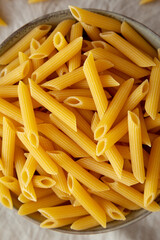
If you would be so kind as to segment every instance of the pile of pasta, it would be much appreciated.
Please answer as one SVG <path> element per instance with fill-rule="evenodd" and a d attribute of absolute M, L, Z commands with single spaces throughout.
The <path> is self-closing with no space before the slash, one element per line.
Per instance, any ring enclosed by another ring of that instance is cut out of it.
<path fill-rule="evenodd" d="M 145 40 L 126 22 L 121 22 L 115 19 L 72 6 L 69 6 L 71 13 L 76 20 L 66 19 L 59 23 L 53 30 L 51 25 L 43 25 L 37 26 L 0 57 L 0 63 L 2 67 L 0 81 L 0 134 L 1 138 L 0 181 L 0 202 L 5 206 L 11 209 L 15 206 L 18 210 L 18 215 L 27 215 L 41 222 L 40 226 L 44 228 L 56 228 L 71 225 L 70 228 L 74 230 L 83 230 L 99 226 L 106 228 L 108 222 L 116 220 L 126 221 L 126 216 L 131 212 L 142 208 L 152 212 L 160 211 L 160 207 L 156 201 L 160 188 L 159 174 L 160 170 L 160 137 L 158 133 L 160 129 L 160 62 L 158 58 L 158 52 Z"/>

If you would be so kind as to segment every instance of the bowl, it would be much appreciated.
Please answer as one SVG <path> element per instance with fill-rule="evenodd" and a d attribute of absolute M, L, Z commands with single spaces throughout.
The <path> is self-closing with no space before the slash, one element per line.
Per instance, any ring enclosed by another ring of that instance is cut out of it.
<path fill-rule="evenodd" d="M 63 11 L 58 11 L 53 13 L 47 14 L 32 21 L 22 27 L 9 36 L 6 40 L 1 43 L 0 48 L 0 55 L 1 55 L 5 52 L 24 36 L 35 27 L 41 24 L 49 24 L 53 25 L 54 28 L 59 22 L 69 18 L 73 20 L 73 18 L 69 10 L 61 10 Z M 80 231 L 75 231 L 69 228 L 70 227 L 65 227 L 56 229 L 52 229 L 58 232 L 79 235 L 83 235 L 96 234 L 104 233 L 120 229 L 138 221 L 152 213 L 142 209 L 139 210 L 131 212 L 128 216 L 127 216 L 125 221 L 114 221 L 110 223 L 107 224 L 107 228 L 105 230 L 101 227 L 96 227 L 90 230 Z M 90 11 L 91 11 L 107 16 L 114 18 L 121 21 L 125 21 L 128 23 L 139 33 L 155 48 L 157 49 L 160 45 L 160 36 L 159 36 L 151 30 L 144 25 L 140 23 L 135 20 L 120 14 L 103 10 L 93 9 L 86 9 Z M 33 223 L 39 224 L 39 222 L 30 217 L 25 216 L 26 220 L 28 220 Z M 160 197 L 159 197 L 155 200 L 160 204 Z"/>

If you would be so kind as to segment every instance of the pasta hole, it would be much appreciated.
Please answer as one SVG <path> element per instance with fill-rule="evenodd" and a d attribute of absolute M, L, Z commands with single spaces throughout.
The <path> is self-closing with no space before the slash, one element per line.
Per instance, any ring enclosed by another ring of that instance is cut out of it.
<path fill-rule="evenodd" d="M 149 89 L 148 81 L 147 83 L 143 85 L 142 89 L 142 93 L 147 93 Z"/>
<path fill-rule="evenodd" d="M 32 41 L 32 48 L 33 46 L 34 50 L 37 50 L 39 47 L 39 45 L 37 41 Z"/>
<path fill-rule="evenodd" d="M 45 221 L 43 225 L 40 227 L 43 227 L 48 228 L 53 227 L 54 221 L 50 220 L 46 221 Z"/>
<path fill-rule="evenodd" d="M 50 30 L 50 26 L 48 25 L 41 25 L 39 28 L 39 30 L 46 31 L 46 30 Z"/>
<path fill-rule="evenodd" d="M 33 81 L 36 81 L 37 79 L 37 74 L 35 73 L 33 73 L 31 77 Z"/>
<path fill-rule="evenodd" d="M 43 185 L 48 186 L 52 185 L 52 182 L 48 179 L 42 179 L 41 182 Z"/>
<path fill-rule="evenodd" d="M 80 16 L 78 12 L 74 7 L 70 6 L 69 7 L 71 12 L 74 17 L 79 21 L 80 21 Z"/>
<path fill-rule="evenodd" d="M 103 126 L 99 128 L 95 131 L 95 138 L 96 140 L 99 139 L 104 136 L 105 132 L 105 126 Z"/>
<path fill-rule="evenodd" d="M 68 185 L 69 189 L 72 189 L 73 185 L 72 177 L 69 175 L 68 174 L 68 178 L 67 182 L 68 180 Z"/>
<path fill-rule="evenodd" d="M 114 219 L 121 219 L 121 217 L 119 213 L 113 211 L 112 213 L 111 211 L 111 215 L 112 215 Z"/>
<path fill-rule="evenodd" d="M 54 44 L 58 46 L 61 44 L 62 40 L 60 34 L 57 33 L 54 39 Z"/>
<path fill-rule="evenodd" d="M 2 69 L 0 76 L 0 77 L 4 77 L 7 73 L 7 70 L 6 69 Z"/>
<path fill-rule="evenodd" d="M 79 104 L 80 102 L 78 99 L 74 98 L 69 98 L 66 102 L 70 104 L 75 105 Z"/>
<path fill-rule="evenodd" d="M 42 59 L 44 58 L 47 57 L 46 55 L 43 54 L 38 54 L 37 52 L 36 54 L 32 54 L 30 58 L 33 58 L 33 59 Z M 32 79 L 34 80 L 33 78 L 33 76 L 32 76 Z M 32 75 L 34 75 L 32 74 Z M 36 80 L 36 79 L 35 80 Z"/>
<path fill-rule="evenodd" d="M 39 144 L 39 141 L 38 136 L 34 133 L 30 133 L 28 137 L 29 139 L 29 140 L 33 146 L 37 148 Z"/>
<path fill-rule="evenodd" d="M 104 43 L 101 41 L 96 41 L 92 43 L 93 47 L 96 48 L 103 48 L 104 49 L 105 47 Z"/>
<path fill-rule="evenodd" d="M 154 198 L 154 194 L 151 194 L 148 198 L 146 202 L 147 207 L 149 205 L 153 202 Z"/>
<path fill-rule="evenodd" d="M 130 116 L 131 116 L 131 120 L 132 120 L 134 124 L 138 125 L 139 124 L 139 120 L 138 116 L 134 113 L 131 113 Z"/>
<path fill-rule="evenodd" d="M 106 141 L 103 140 L 99 141 L 97 145 L 96 152 L 98 156 L 102 155 L 105 150 L 106 146 L 105 142 Z"/>
<path fill-rule="evenodd" d="M 5 207 L 10 208 L 11 208 L 10 201 L 5 197 L 2 198 L 2 203 Z"/>

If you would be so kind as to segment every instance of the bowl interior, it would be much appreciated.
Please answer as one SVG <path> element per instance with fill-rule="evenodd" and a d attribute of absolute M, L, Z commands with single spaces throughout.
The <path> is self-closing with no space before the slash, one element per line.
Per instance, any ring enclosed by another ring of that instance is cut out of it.
<path fill-rule="evenodd" d="M 69 18 L 73 20 L 73 18 L 69 10 L 62 10 L 64 11 L 60 11 L 53 13 L 45 15 L 30 22 L 19 29 L 7 38 L 0 46 L 0 55 L 1 55 L 5 52 L 24 36 L 35 27 L 41 24 L 49 24 L 53 25 L 53 29 L 60 21 L 62 21 Z M 83 234 L 93 234 L 104 233 L 122 228 L 143 218 L 150 214 L 151 213 L 143 209 L 135 211 L 134 211 L 130 214 L 127 216 L 125 221 L 114 221 L 110 223 L 107 224 L 107 228 L 105 230 L 101 227 L 97 227 L 93 229 L 89 230 L 81 231 L 76 231 L 72 230 L 68 227 L 64 227 L 59 229 L 54 229 L 54 231 L 62 232 L 65 233 L 82 235 Z M 112 17 L 121 21 L 125 21 L 129 23 L 138 32 L 156 49 L 160 47 L 160 37 L 148 28 L 142 24 L 132 19 L 122 15 L 115 13 L 107 11 L 94 9 L 87 9 L 101 14 L 104 15 Z M 26 217 L 29 221 L 39 224 L 37 221 L 32 218 Z M 160 198 L 158 198 L 156 202 L 160 203 Z"/>

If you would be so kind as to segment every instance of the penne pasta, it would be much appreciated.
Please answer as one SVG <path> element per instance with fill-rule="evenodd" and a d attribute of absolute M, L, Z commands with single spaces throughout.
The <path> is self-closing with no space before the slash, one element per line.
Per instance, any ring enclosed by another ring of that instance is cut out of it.
<path fill-rule="evenodd" d="M 80 38 L 75 39 L 60 51 L 52 57 L 42 65 L 35 71 L 32 74 L 32 78 L 36 83 L 40 83 L 41 82 L 47 77 L 61 66 L 71 58 L 77 54 L 80 50 L 82 46 L 82 37 L 78 37 Z"/>
<path fill-rule="evenodd" d="M 126 39 L 132 44 L 136 47 L 142 50 L 148 54 L 153 57 L 156 57 L 157 56 L 157 52 L 156 51 L 142 36 L 126 22 L 124 21 L 121 25 L 121 32 L 122 34 L 125 38 Z"/>
<path fill-rule="evenodd" d="M 150 117 L 145 118 L 145 122 L 147 130 L 149 131 L 160 126 L 160 114 L 159 112 L 154 120 Z"/>
<path fill-rule="evenodd" d="M 0 57 L 0 61 L 2 65 L 5 65 L 9 63 L 17 57 L 19 51 L 23 52 L 29 48 L 30 42 L 32 38 L 38 40 L 44 36 L 50 31 L 51 27 L 51 25 L 40 25 L 34 28 L 26 35 L 19 41 L 8 50 L 1 56 Z"/>
<path fill-rule="evenodd" d="M 96 145 L 88 136 L 84 134 L 81 130 L 77 129 L 77 132 L 76 132 L 71 129 L 70 129 L 64 124 L 58 120 L 55 116 L 51 114 L 50 116 L 52 123 L 56 125 L 56 127 L 60 129 L 62 131 L 68 136 L 75 142 L 86 152 L 97 161 L 103 161 L 106 159 L 103 156 L 99 157 L 96 156 Z"/>
<path fill-rule="evenodd" d="M 125 82 L 121 85 L 113 99 L 109 105 L 109 106 L 107 109 L 107 110 L 98 124 L 94 134 L 95 139 L 98 140 L 104 136 L 106 134 L 113 124 L 122 108 L 123 107 L 128 96 L 132 88 L 134 81 L 133 79 L 129 79 L 129 80 Z M 120 100 L 121 98 L 121 102 Z"/>
<path fill-rule="evenodd" d="M 39 144 L 39 139 L 38 132 L 37 128 L 36 121 L 33 109 L 31 98 L 28 88 L 22 81 L 20 81 L 18 87 L 18 94 L 20 106 L 22 116 L 24 124 L 25 131 L 28 138 L 30 142 L 34 147 L 38 148 Z"/>
<path fill-rule="evenodd" d="M 150 205 L 155 199 L 157 195 L 158 183 L 159 174 L 160 166 L 159 158 L 160 154 L 159 143 L 160 145 L 160 137 L 159 137 L 155 139 L 152 145 L 151 152 L 149 157 L 149 161 L 148 163 L 146 179 L 144 189 L 144 206 L 146 207 Z"/>
<path fill-rule="evenodd" d="M 39 175 L 34 175 L 32 179 L 33 186 L 39 188 L 46 188 L 44 189 L 48 188 L 52 188 L 56 183 L 56 181 L 55 181 L 50 177 Z"/>
<path fill-rule="evenodd" d="M 0 182 L 0 203 L 4 206 L 10 209 L 13 209 L 13 203 L 11 195 L 9 190 L 5 185 Z M 3 175 L 0 171 L 0 177 L 4 176 Z"/>
<path fill-rule="evenodd" d="M 101 182 L 99 180 L 89 173 L 78 164 L 71 158 L 68 155 L 61 151 L 51 151 L 53 152 L 49 152 L 49 154 L 55 162 L 59 165 L 66 171 L 69 173 L 70 173 L 75 177 L 82 183 L 86 186 L 91 189 L 95 189 L 95 191 L 103 191 L 108 189 L 108 187 Z"/>
<path fill-rule="evenodd" d="M 156 64 L 156 66 L 152 67 L 151 73 L 149 81 L 149 89 L 148 93 L 146 97 L 145 105 L 145 109 L 146 111 L 153 120 L 155 120 L 156 117 L 158 112 L 158 106 L 160 95 L 159 91 L 158 90 L 160 87 L 160 62 L 155 57 L 154 61 Z"/>
<path fill-rule="evenodd" d="M 62 132 L 57 128 L 53 125 L 49 124 L 42 124 L 38 125 L 38 130 L 42 133 L 48 138 L 52 141 L 60 146 L 66 151 L 74 157 L 76 158 L 83 157 L 89 154 L 86 153 L 86 152 L 81 149 L 78 145 Z"/>
<path fill-rule="evenodd" d="M 128 172 L 123 170 L 122 173 L 121 179 L 119 178 L 118 178 L 111 165 L 105 162 L 99 162 L 99 163 L 94 160 L 95 159 L 89 158 L 82 158 L 76 162 L 83 167 L 83 168 L 94 171 L 112 179 L 119 182 L 126 184 L 128 186 L 130 186 L 136 184 L 138 182 L 135 178 L 132 173 Z"/>
<path fill-rule="evenodd" d="M 119 32 L 120 32 L 120 27 L 121 23 L 118 20 L 105 16 L 91 12 L 88 11 L 74 6 L 69 6 L 69 8 L 74 18 L 78 21 L 83 22 L 87 24 L 101 28 L 108 30 Z M 95 20 L 96 18 L 96 22 Z"/>
<path fill-rule="evenodd" d="M 26 188 L 32 179 L 37 167 L 37 162 L 31 154 L 29 154 L 26 160 L 22 170 L 21 173 L 21 177 L 24 185 Z"/>
<path fill-rule="evenodd" d="M 77 38 L 82 36 L 83 34 L 83 30 L 81 24 L 82 23 L 76 23 L 72 25 L 70 33 L 70 42 Z M 80 67 L 81 63 L 81 51 L 79 51 L 74 57 L 69 60 L 68 64 L 69 68 L 69 72 L 71 72 L 75 69 L 79 67 Z"/>
<path fill-rule="evenodd" d="M 60 103 L 53 98 L 47 93 L 39 86 L 32 80 L 30 78 L 29 82 L 30 86 L 31 95 L 35 100 L 39 102 L 50 111 L 54 113 L 57 117 L 63 121 L 65 121 L 68 126 L 69 126 L 76 131 L 76 119 L 74 115 L 71 111 L 66 108 Z"/>
<path fill-rule="evenodd" d="M 3 172 L 5 176 L 13 176 L 14 174 L 14 159 L 15 145 L 15 141 L 16 131 L 14 125 L 10 120 L 5 117 L 3 117 L 3 124 L 2 147 L 2 152 L 1 156 L 3 165 Z"/>
<path fill-rule="evenodd" d="M 80 22 L 80 23 L 87 34 L 88 36 L 92 41 L 98 40 L 102 39 L 100 37 L 100 30 L 96 27 L 92 25 L 87 24 L 84 22 Z"/>
<path fill-rule="evenodd" d="M 17 132 L 17 135 L 18 137 L 21 141 L 24 144 L 31 154 L 35 159 L 44 169 L 47 173 L 52 174 L 57 174 L 58 170 L 56 165 L 48 155 L 43 148 L 39 145 L 38 148 L 33 147 L 27 138 L 25 133 L 23 132 Z"/>
<path fill-rule="evenodd" d="M 126 56 L 133 62 L 139 66 L 142 67 L 148 67 L 155 66 L 155 64 L 153 60 L 130 43 L 126 40 L 114 32 L 103 32 L 105 33 L 101 33 L 100 35 L 103 39 L 116 48 Z"/>
<path fill-rule="evenodd" d="M 10 86 L 1 86 L 0 89 L 0 97 L 3 98 L 17 98 L 18 96 L 18 86 L 16 85 L 10 85 L 12 86 L 8 85 Z"/>
<path fill-rule="evenodd" d="M 64 101 L 65 104 L 70 106 L 72 107 L 88 110 L 96 110 L 95 102 L 94 102 L 93 98 L 89 97 L 75 96 L 70 96 L 72 97 L 67 97 Z"/>
<path fill-rule="evenodd" d="M 78 68 L 73 71 L 62 76 L 49 81 L 43 84 L 42 83 L 42 87 L 48 88 L 52 90 L 53 89 L 61 90 L 74 84 L 84 79 L 85 77 L 85 75 L 83 71 L 83 67 L 79 67 L 81 68 Z M 98 72 L 100 72 L 112 67 L 113 67 L 113 64 L 110 62 L 106 60 L 101 59 L 96 61 L 95 60 L 96 67 Z"/>
<path fill-rule="evenodd" d="M 30 58 L 33 59 L 42 59 L 48 56 L 52 53 L 55 48 L 53 44 L 53 39 L 54 35 L 58 32 L 60 32 L 65 36 L 67 34 L 71 27 L 74 22 L 75 21 L 71 19 L 67 19 L 59 23 L 49 36 L 36 51 L 36 52 L 31 55 Z"/>
<path fill-rule="evenodd" d="M 106 110 L 108 105 L 108 101 L 105 94 L 104 90 L 99 77 L 98 74 L 92 53 L 91 55 L 90 53 L 86 60 L 84 64 L 83 69 L 85 75 L 89 86 L 89 88 L 93 97 L 94 102 L 100 119 L 102 119 L 103 116 Z"/>
<path fill-rule="evenodd" d="M 59 199 L 55 194 L 51 194 L 49 195 L 38 199 L 37 202 L 32 202 L 32 201 L 22 204 L 18 211 L 18 214 L 21 215 L 28 215 L 32 213 L 34 213 L 38 211 L 38 209 L 43 208 L 47 208 L 53 206 L 59 205 L 64 203 L 66 200 Z"/>
<path fill-rule="evenodd" d="M 119 193 L 123 196 L 130 200 L 142 208 L 143 208 L 149 211 L 153 212 L 160 211 L 160 207 L 155 201 L 151 203 L 151 204 L 146 207 L 144 205 L 144 199 L 143 201 L 144 197 L 143 194 L 138 191 L 132 187 L 129 187 L 121 183 L 115 182 L 114 183 L 110 183 L 109 186 L 115 191 Z"/>
<path fill-rule="evenodd" d="M 61 219 L 54 220 L 56 219 L 47 219 L 40 224 L 40 227 L 49 229 L 51 228 L 55 229 L 53 228 L 63 227 L 73 223 L 73 222 L 77 220 L 77 217 L 73 217 L 69 218 Z"/>
<path fill-rule="evenodd" d="M 135 177 L 140 183 L 144 183 L 145 179 L 145 173 L 143 156 L 142 145 L 141 125 L 139 117 L 135 114 L 135 113 L 128 111 L 128 126 L 129 140 L 131 159 L 133 173 Z"/>
<path fill-rule="evenodd" d="M 17 195 L 18 197 L 21 193 L 21 191 L 18 180 L 14 177 L 10 176 L 2 176 L 4 177 L 0 177 L 0 183 L 1 183 L 7 188 Z"/>
<path fill-rule="evenodd" d="M 31 55 L 35 53 L 36 51 L 40 46 L 40 42 L 33 38 L 32 39 L 30 43 L 30 49 Z M 40 67 L 44 62 L 44 59 L 31 59 L 33 67 L 33 69 L 34 71 Z"/>
<path fill-rule="evenodd" d="M 94 55 L 94 59 L 102 59 L 100 58 L 106 59 L 110 61 L 114 64 L 114 68 L 132 77 L 137 79 L 143 77 L 147 76 L 151 73 L 146 69 L 142 68 L 127 60 L 123 58 L 118 56 L 115 54 L 110 52 L 105 49 L 99 48 L 97 48 L 89 51 Z M 90 53 L 86 52 L 85 55 L 87 55 Z"/>
<path fill-rule="evenodd" d="M 106 215 L 104 211 L 101 207 L 89 194 L 80 184 L 70 173 L 68 176 L 68 185 L 69 189 L 72 194 L 84 208 L 84 209 L 88 210 L 86 211 L 97 220 L 104 229 L 106 226 Z"/>
<path fill-rule="evenodd" d="M 148 80 L 146 80 L 142 82 L 129 96 L 118 116 L 116 120 L 116 124 L 117 123 L 123 119 L 127 114 L 128 111 L 132 111 L 144 98 L 147 94 L 149 90 L 149 85 Z"/>
<path fill-rule="evenodd" d="M 90 124 L 94 113 L 93 112 L 93 111 L 83 109 L 79 109 L 77 110 L 86 121 Z"/>

